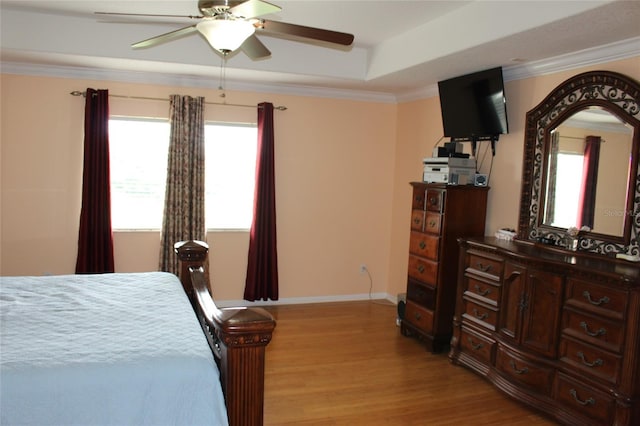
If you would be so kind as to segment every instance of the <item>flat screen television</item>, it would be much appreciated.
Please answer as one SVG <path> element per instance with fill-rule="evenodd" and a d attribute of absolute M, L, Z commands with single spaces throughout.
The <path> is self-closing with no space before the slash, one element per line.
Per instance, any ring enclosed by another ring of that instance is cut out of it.
<path fill-rule="evenodd" d="M 499 67 L 440 81 L 438 85 L 444 131 L 444 135 L 456 141 L 498 140 L 500 134 L 508 134 L 508 127 L 502 68 Z"/>

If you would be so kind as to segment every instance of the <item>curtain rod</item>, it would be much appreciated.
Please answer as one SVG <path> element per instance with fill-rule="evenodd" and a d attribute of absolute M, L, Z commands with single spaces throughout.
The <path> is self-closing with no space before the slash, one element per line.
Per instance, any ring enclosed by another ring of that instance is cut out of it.
<path fill-rule="evenodd" d="M 559 136 L 560 138 L 571 139 L 580 140 L 585 141 L 585 138 L 583 137 L 565 136 L 561 135 Z M 600 143 L 605 143 L 605 140 L 601 138 L 600 141 Z"/>
<path fill-rule="evenodd" d="M 128 99 L 146 100 L 161 101 L 167 101 L 170 99 L 163 98 L 147 97 L 133 96 L 121 95 L 109 94 L 109 97 L 112 97 Z M 257 105 L 239 104 L 220 103 L 210 102 L 205 102 L 206 105 L 228 106 L 239 107 L 248 107 L 255 108 Z M 86 97 L 86 92 L 82 91 L 72 91 L 69 95 L 76 96 L 81 96 Z M 275 110 L 283 111 L 287 110 L 287 106 L 274 106 Z"/>

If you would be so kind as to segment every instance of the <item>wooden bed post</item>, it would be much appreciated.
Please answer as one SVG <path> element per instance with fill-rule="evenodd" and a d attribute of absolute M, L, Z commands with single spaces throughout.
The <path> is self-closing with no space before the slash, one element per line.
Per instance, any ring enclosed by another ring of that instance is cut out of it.
<path fill-rule="evenodd" d="M 193 240 L 191 241 L 185 241 L 174 243 L 174 249 L 179 260 L 180 265 L 179 278 L 187 295 L 193 306 L 194 303 L 194 291 L 191 282 L 189 267 L 202 267 L 205 271 L 205 276 L 208 282 L 209 278 L 208 270 L 204 267 L 207 263 L 208 249 L 208 244 L 202 241 Z"/>
<path fill-rule="evenodd" d="M 265 362 L 265 349 L 271 339 L 276 323 L 271 314 L 264 309 L 243 307 L 218 309 L 211 296 L 208 285 L 208 276 L 203 266 L 208 254 L 208 245 L 200 241 L 176 242 L 175 249 L 181 263 L 180 278 L 202 326 L 219 366 L 230 426 L 262 426 L 263 420 Z"/>

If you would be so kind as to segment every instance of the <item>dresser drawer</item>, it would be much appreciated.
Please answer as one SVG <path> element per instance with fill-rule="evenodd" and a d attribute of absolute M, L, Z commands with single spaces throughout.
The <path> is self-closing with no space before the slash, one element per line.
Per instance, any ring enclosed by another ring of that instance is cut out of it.
<path fill-rule="evenodd" d="M 585 373 L 605 380 L 613 384 L 617 384 L 619 380 L 619 376 L 622 362 L 622 358 L 618 356 L 598 348 L 570 338 L 563 337 L 560 346 L 560 360 L 568 365 Z"/>
<path fill-rule="evenodd" d="M 426 210 L 436 212 L 442 212 L 444 203 L 444 191 L 440 190 L 432 189 L 428 189 L 426 193 Z"/>
<path fill-rule="evenodd" d="M 463 320 L 470 321 L 480 326 L 488 329 L 494 331 L 496 330 L 497 320 L 497 312 L 493 309 L 488 308 L 465 298 L 464 298 L 465 311 L 463 314 Z"/>
<path fill-rule="evenodd" d="M 415 302 L 421 306 L 431 310 L 435 309 L 435 302 L 436 290 L 432 287 L 409 279 L 407 286 L 407 300 Z"/>
<path fill-rule="evenodd" d="M 512 353 L 505 348 L 499 345 L 496 358 L 496 367 L 500 372 L 532 389 L 545 395 L 550 395 L 553 381 L 553 370 L 539 365 L 516 355 Z"/>
<path fill-rule="evenodd" d="M 438 213 L 430 212 L 426 212 L 425 217 L 424 227 L 424 231 L 433 234 L 440 235 L 441 231 L 441 215 Z"/>
<path fill-rule="evenodd" d="M 417 186 L 413 188 L 412 209 L 419 210 L 426 210 L 425 200 L 426 202 L 426 189 L 421 186 Z"/>
<path fill-rule="evenodd" d="M 438 266 L 437 262 L 432 261 L 413 255 L 409 255 L 408 275 L 412 278 L 433 285 L 437 285 L 437 272 Z"/>
<path fill-rule="evenodd" d="M 461 329 L 460 339 L 460 343 L 461 350 L 488 364 L 492 364 L 495 341 L 485 336 L 483 336 L 471 330 L 463 325 Z"/>
<path fill-rule="evenodd" d="M 612 397 L 570 377 L 562 373 L 558 373 L 554 393 L 554 398 L 562 404 L 571 408 L 587 419 L 595 420 L 597 424 L 613 424 L 613 420 L 615 411 L 615 401 Z"/>
<path fill-rule="evenodd" d="M 425 333 L 431 334 L 433 327 L 433 311 L 424 308 L 409 300 L 407 300 L 405 311 L 405 319 L 411 324 Z"/>
<path fill-rule="evenodd" d="M 439 237 L 415 231 L 411 231 L 410 238 L 410 253 L 416 254 L 418 256 L 430 259 L 436 261 L 438 260 L 438 250 L 440 239 Z"/>
<path fill-rule="evenodd" d="M 500 293 L 501 287 L 494 282 L 489 282 L 477 279 L 473 276 L 469 274 L 465 274 L 465 296 L 470 297 L 477 298 L 485 303 L 488 303 L 492 305 L 497 306 L 500 299 Z"/>
<path fill-rule="evenodd" d="M 623 320 L 627 307 L 628 293 L 624 291 L 602 286 L 597 284 L 575 279 L 567 279 L 566 303 L 567 304 L 605 316 Z"/>
<path fill-rule="evenodd" d="M 478 255 L 473 253 L 469 253 L 467 264 L 467 272 L 497 280 L 501 279 L 503 268 L 503 262 L 500 260 Z"/>
<path fill-rule="evenodd" d="M 411 219 L 411 230 L 416 231 L 424 231 L 425 213 L 423 210 L 412 210 Z"/>
<path fill-rule="evenodd" d="M 623 344 L 624 338 L 624 328 L 621 323 L 590 315 L 577 311 L 565 308 L 563 315 L 563 332 L 578 339 L 614 352 L 619 353 Z"/>

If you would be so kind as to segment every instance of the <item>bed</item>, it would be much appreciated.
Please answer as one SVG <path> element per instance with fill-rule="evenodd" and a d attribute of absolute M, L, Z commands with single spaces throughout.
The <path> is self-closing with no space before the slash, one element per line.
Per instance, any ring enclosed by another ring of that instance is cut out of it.
<path fill-rule="evenodd" d="M 276 323 L 266 310 L 255 308 L 217 308 L 209 293 L 207 276 L 203 264 L 207 256 L 206 243 L 190 241 L 176 244 L 176 250 L 181 261 L 180 279 L 172 274 L 160 272 L 123 274 L 79 275 L 31 277 L 2 277 L 0 286 L 1 320 L 0 363 L 0 420 L 3 425 L 88 425 L 261 425 L 264 393 L 264 352 Z"/>

